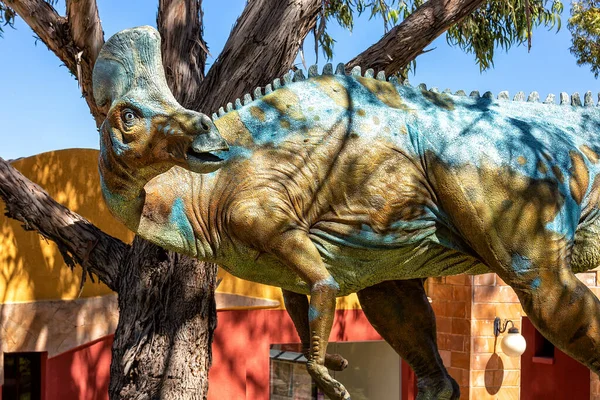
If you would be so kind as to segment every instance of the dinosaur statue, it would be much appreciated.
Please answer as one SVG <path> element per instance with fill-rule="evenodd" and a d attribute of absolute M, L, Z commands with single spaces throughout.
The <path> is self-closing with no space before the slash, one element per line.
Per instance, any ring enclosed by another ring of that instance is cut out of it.
<path fill-rule="evenodd" d="M 335 72 L 327 64 L 320 76 L 312 66 L 307 80 L 299 70 L 229 105 L 212 118 L 182 108 L 168 91 L 160 60 L 160 39 L 155 29 L 144 27 L 119 32 L 104 45 L 94 68 L 94 94 L 97 104 L 110 109 L 101 129 L 100 169 L 103 195 L 113 214 L 139 235 L 163 247 L 218 264 L 239 278 L 281 287 L 302 340 L 309 350 L 307 371 L 331 399 L 350 399 L 348 391 L 331 377 L 325 366 L 327 343 L 333 320 L 336 298 L 356 291 L 367 318 L 387 342 L 413 367 L 418 379 L 419 399 L 459 399 L 459 390 L 442 365 L 436 346 L 434 317 L 423 290 L 422 278 L 493 271 L 514 288 L 530 320 L 554 345 L 600 374 L 600 302 L 574 274 L 600 265 L 600 176 L 600 108 L 594 106 L 589 92 L 582 106 L 579 95 L 561 95 L 561 104 L 540 104 L 534 92 L 526 103 L 521 93 L 512 102 L 504 92 L 495 100 L 491 94 L 464 96 L 402 85 L 368 69 L 363 76 L 357 68 L 348 76 L 341 65 Z"/>

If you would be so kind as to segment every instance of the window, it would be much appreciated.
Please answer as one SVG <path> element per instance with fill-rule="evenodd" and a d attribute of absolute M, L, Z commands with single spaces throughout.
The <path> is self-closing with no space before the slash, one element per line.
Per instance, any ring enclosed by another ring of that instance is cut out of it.
<path fill-rule="evenodd" d="M 270 400 L 319 400 L 326 398 L 320 391 L 308 373 L 305 364 L 307 360 L 301 352 L 301 344 L 285 344 L 283 345 L 272 345 L 270 352 Z"/>
<path fill-rule="evenodd" d="M 377 400 L 381 399 L 390 400 L 401 398 L 401 361 L 399 357 L 389 345 L 382 341 L 369 341 L 365 342 L 330 342 L 328 348 L 329 353 L 338 353 L 348 360 L 349 364 L 345 370 L 340 372 L 330 371 L 332 377 L 342 383 L 351 394 L 353 400 Z M 300 343 L 272 345 L 270 351 L 270 400 L 325 400 L 326 396 L 319 390 L 306 370 L 306 360 L 301 351 Z"/>
<path fill-rule="evenodd" d="M 2 389 L 2 399 L 27 400 L 41 400 L 41 357 L 42 353 L 4 353 L 4 383 Z"/>

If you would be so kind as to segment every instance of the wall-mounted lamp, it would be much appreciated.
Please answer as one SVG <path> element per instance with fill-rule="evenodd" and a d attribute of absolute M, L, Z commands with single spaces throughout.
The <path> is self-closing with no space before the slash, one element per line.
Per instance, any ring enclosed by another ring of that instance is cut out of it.
<path fill-rule="evenodd" d="M 506 320 L 502 324 L 502 320 L 497 316 L 494 321 L 494 334 L 496 337 L 505 332 L 509 323 L 513 326 L 508 329 L 508 333 L 504 337 L 501 342 L 501 348 L 504 353 L 510 357 L 520 357 L 525 352 L 526 346 L 525 338 L 520 334 L 518 329 L 514 325 L 513 320 Z"/>

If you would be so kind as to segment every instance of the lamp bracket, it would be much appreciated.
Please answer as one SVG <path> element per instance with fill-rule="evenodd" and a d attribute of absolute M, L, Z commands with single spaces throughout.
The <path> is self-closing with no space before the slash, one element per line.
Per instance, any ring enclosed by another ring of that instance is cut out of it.
<path fill-rule="evenodd" d="M 503 321 L 498 317 L 497 316 L 494 320 L 494 334 L 496 337 L 500 334 L 506 332 L 509 322 L 512 326 L 509 331 L 516 328 L 515 327 L 513 321 L 508 319 Z"/>

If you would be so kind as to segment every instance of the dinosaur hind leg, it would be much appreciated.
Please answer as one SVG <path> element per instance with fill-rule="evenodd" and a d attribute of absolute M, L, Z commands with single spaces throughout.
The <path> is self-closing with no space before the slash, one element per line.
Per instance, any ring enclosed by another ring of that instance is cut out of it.
<path fill-rule="evenodd" d="M 560 182 L 552 179 L 539 179 L 526 176 L 508 167 L 495 167 L 491 162 L 452 168 L 431 158 L 430 163 L 430 176 L 437 193 L 440 203 L 456 229 L 484 263 L 515 290 L 524 309 L 534 326 L 557 347 L 595 372 L 600 374 L 600 302 L 588 288 L 574 276 L 570 263 L 572 243 L 571 232 L 575 230 L 580 211 L 564 196 Z"/>
<path fill-rule="evenodd" d="M 308 314 L 309 312 L 309 304 L 307 296 L 282 289 L 285 304 L 287 311 L 291 318 L 297 331 L 302 343 L 302 349 L 305 356 L 308 360 L 310 347 L 310 331 Z M 324 366 L 331 370 L 338 371 L 344 370 L 348 364 L 347 360 L 338 354 L 325 353 Z"/>
<path fill-rule="evenodd" d="M 358 292 L 358 298 L 365 314 L 370 322 L 377 331 L 413 369 L 417 375 L 418 395 L 417 400 L 435 399 L 452 400 L 458 399 L 460 395 L 458 385 L 448 374 L 439 355 L 436 339 L 435 317 L 424 290 L 422 279 L 414 279 L 402 281 L 387 281 L 364 289 Z"/>
<path fill-rule="evenodd" d="M 535 270 L 523 275 L 516 275 L 502 270 L 497 273 L 515 290 L 526 313 L 533 324 L 543 335 L 560 349 L 591 369 L 595 373 L 600 375 L 600 301 L 573 273 L 568 266 L 564 265 L 553 268 Z"/>

